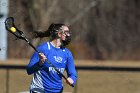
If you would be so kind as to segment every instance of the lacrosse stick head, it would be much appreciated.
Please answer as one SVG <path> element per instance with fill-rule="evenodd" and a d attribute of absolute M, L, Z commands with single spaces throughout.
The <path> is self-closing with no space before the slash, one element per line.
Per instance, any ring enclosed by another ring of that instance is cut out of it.
<path fill-rule="evenodd" d="M 14 18 L 12 17 L 8 17 L 5 21 L 5 26 L 6 30 L 13 34 L 14 35 L 18 38 L 20 39 L 24 39 L 25 41 L 25 36 L 23 32 L 17 29 L 14 23 Z"/>

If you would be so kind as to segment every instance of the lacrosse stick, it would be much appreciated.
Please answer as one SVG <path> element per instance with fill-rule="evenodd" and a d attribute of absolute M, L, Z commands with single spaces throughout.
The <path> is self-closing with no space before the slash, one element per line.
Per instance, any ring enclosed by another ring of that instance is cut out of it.
<path fill-rule="evenodd" d="M 28 39 L 23 32 L 18 29 L 17 28 L 14 23 L 14 18 L 13 17 L 9 17 L 5 20 L 5 24 L 6 30 L 13 34 L 17 39 L 21 39 L 27 42 L 38 54 L 40 53 L 36 48 Z M 67 82 L 67 78 L 54 66 L 50 61 L 46 59 L 45 61 L 56 70 L 57 73 L 60 74 Z M 71 84 L 71 86 L 72 86 L 72 85 Z"/>

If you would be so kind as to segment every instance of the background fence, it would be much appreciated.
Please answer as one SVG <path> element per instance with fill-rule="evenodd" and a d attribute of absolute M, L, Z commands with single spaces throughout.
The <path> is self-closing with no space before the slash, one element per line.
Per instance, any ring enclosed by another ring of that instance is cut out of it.
<path fill-rule="evenodd" d="M 135 84 L 133 84 L 139 81 L 140 81 L 138 78 L 140 77 L 139 75 L 140 67 L 136 66 L 127 67 L 125 66 L 99 66 L 95 65 L 97 66 L 76 66 L 76 67 L 78 74 L 78 78 L 77 83 L 74 89 L 70 88 L 69 86 L 64 83 L 64 88 L 65 86 L 64 92 L 75 93 L 90 93 L 94 92 L 95 93 L 99 93 L 103 92 L 102 90 L 105 92 L 105 90 L 103 89 L 103 86 L 99 86 L 98 84 L 104 85 L 110 86 L 110 88 L 106 89 L 106 91 L 107 93 L 111 89 L 113 89 L 111 93 L 118 93 L 117 91 L 121 91 L 119 93 L 124 92 L 125 93 L 129 93 L 130 91 L 133 86 L 134 88 L 135 86 L 135 91 L 134 90 L 133 93 L 138 93 L 138 92 L 134 92 L 136 91 L 139 91 L 140 93 L 140 89 L 137 89 L 138 85 L 140 85 L 138 82 L 136 85 Z M 6 88 L 2 88 L 1 93 L 14 93 L 18 91 L 27 91 L 31 80 L 31 76 L 27 76 L 27 77 L 24 76 L 22 77 L 23 74 L 26 74 L 26 70 L 25 72 L 26 66 L 24 65 L 13 65 L 1 64 L 0 66 L 0 70 L 2 70 L 0 73 L 2 73 L 3 70 L 4 72 L 6 74 L 3 74 L 5 79 L 5 84 L 2 86 Z M 113 92 L 117 87 L 121 87 L 116 83 L 116 86 L 112 85 L 111 86 L 112 82 L 120 82 L 122 83 L 121 81 L 123 81 L 126 89 L 131 89 L 129 90 L 126 91 L 124 88 L 119 90 L 118 90 L 115 92 Z M 98 89 L 101 89 L 100 91 L 94 89 L 98 87 Z M 131 87 L 126 87 L 129 85 L 130 82 Z M 109 83 L 110 81 L 110 84 L 109 85 L 106 83 Z M 117 81 L 113 79 L 118 79 Z M 103 80 L 104 77 L 105 80 Z M 128 85 L 125 84 L 129 83 L 128 84 Z M 99 79 L 100 81 L 97 80 Z M 126 82 L 124 82 L 125 80 Z M 26 89 L 25 87 L 26 85 Z M 95 77 L 96 76 L 98 77 Z M 134 78 L 131 78 L 132 77 Z M 102 80 L 102 83 L 101 81 Z M 105 82 L 106 81 L 108 82 Z M 21 85 L 23 86 L 20 86 Z M 20 88 L 21 87 L 23 88 Z M 23 90 L 24 89 L 26 90 Z"/>

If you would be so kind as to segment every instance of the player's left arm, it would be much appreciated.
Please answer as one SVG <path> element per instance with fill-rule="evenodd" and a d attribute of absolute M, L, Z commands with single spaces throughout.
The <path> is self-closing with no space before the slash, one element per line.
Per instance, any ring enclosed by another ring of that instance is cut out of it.
<path fill-rule="evenodd" d="M 77 77 L 77 73 L 75 68 L 73 56 L 72 55 L 70 51 L 68 54 L 67 64 L 66 67 L 66 71 L 68 76 L 67 80 L 68 80 L 67 84 L 68 83 L 73 86 L 76 84 Z"/>

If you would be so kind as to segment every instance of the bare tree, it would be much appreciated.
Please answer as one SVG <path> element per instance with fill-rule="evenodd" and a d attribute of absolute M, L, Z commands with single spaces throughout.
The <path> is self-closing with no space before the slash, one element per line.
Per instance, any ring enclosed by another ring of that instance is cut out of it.
<path fill-rule="evenodd" d="M 140 25 L 139 27 L 140 14 L 139 10 L 140 6 L 140 1 L 138 0 L 82 0 L 28 0 L 13 0 L 9 2 L 11 6 L 10 11 L 10 16 L 14 16 L 18 20 L 17 24 L 20 29 L 24 30 L 28 35 L 28 33 L 36 30 L 37 31 L 45 31 L 51 23 L 64 23 L 70 25 L 71 30 L 73 35 L 73 38 L 72 43 L 74 43 L 74 45 L 71 44 L 70 46 L 74 54 L 75 58 L 84 59 L 120 59 L 139 59 L 140 50 L 139 45 L 140 47 Z M 30 54 L 32 49 L 31 49 L 22 43 L 21 42 L 17 42 L 19 46 L 17 47 L 16 45 L 12 44 L 12 40 L 10 38 L 9 40 L 10 44 L 9 45 L 9 57 L 28 57 Z M 31 41 L 35 44 L 33 45 L 37 45 L 40 43 L 40 39 L 34 39 Z M 21 54 L 21 49 L 22 47 L 26 47 L 25 51 L 29 51 L 25 53 L 24 54 L 24 50 Z M 11 49 L 10 48 L 10 47 L 14 47 L 18 50 L 16 52 Z M 41 39 L 41 42 L 47 39 Z"/>

